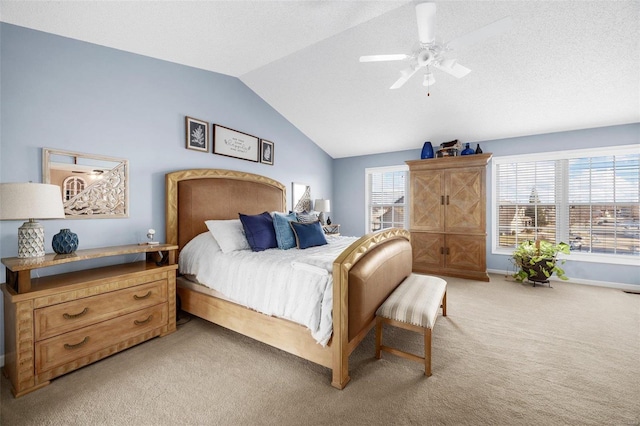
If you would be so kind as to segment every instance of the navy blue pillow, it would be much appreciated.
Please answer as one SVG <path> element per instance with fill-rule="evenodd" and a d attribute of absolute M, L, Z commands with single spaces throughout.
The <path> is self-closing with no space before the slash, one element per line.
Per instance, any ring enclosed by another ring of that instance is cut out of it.
<path fill-rule="evenodd" d="M 296 240 L 297 249 L 304 249 L 309 247 L 325 245 L 327 242 L 324 232 L 319 221 L 308 223 L 292 222 L 289 223 L 294 233 Z"/>
<path fill-rule="evenodd" d="M 273 224 L 273 220 L 271 216 L 267 211 L 258 215 L 246 215 L 239 213 L 240 220 L 243 226 L 247 240 L 252 250 L 257 252 L 272 248 L 276 248 L 277 244 L 275 232 Z"/>

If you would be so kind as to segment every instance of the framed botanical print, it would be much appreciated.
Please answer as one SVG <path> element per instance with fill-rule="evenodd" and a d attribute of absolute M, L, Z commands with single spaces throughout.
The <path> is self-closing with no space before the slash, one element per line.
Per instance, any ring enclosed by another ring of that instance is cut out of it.
<path fill-rule="evenodd" d="M 261 141 L 261 153 L 260 162 L 265 164 L 274 165 L 274 143 L 263 139 Z"/>
<path fill-rule="evenodd" d="M 205 152 L 209 152 L 209 123 L 187 116 L 186 119 L 186 148 L 189 149 Z"/>

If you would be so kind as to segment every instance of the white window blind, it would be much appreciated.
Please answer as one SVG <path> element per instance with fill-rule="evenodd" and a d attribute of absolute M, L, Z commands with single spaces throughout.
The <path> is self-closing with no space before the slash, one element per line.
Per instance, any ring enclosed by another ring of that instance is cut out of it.
<path fill-rule="evenodd" d="M 366 232 L 373 232 L 392 227 L 406 228 L 407 220 L 407 182 L 408 166 L 395 166 L 393 167 L 369 168 L 365 170 L 366 186 L 366 195 L 367 227 Z"/>
<path fill-rule="evenodd" d="M 640 232 L 639 227 L 640 205 L 640 150 L 636 145 L 603 149 L 566 151 L 551 153 L 505 157 L 495 157 L 493 161 L 493 230 L 493 247 L 495 252 L 510 252 L 520 241 L 542 239 L 554 242 L 564 241 L 570 244 L 573 253 L 587 260 L 601 260 L 603 256 L 615 256 L 633 263 L 640 257 Z"/>

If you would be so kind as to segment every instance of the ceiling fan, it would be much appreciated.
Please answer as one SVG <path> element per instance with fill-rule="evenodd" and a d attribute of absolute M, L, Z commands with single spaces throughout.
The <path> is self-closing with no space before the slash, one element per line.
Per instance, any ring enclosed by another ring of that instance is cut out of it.
<path fill-rule="evenodd" d="M 508 30 L 512 23 L 510 17 L 506 17 L 490 24 L 467 33 L 445 43 L 436 39 L 435 35 L 436 13 L 436 4 L 431 2 L 425 2 L 416 4 L 416 12 L 419 40 L 419 47 L 412 54 L 392 54 L 361 56 L 358 61 L 363 62 L 396 61 L 409 60 L 411 65 L 401 71 L 401 76 L 389 89 L 397 89 L 401 87 L 416 73 L 421 69 L 426 68 L 423 84 L 428 87 L 436 82 L 430 68 L 435 68 L 458 78 L 466 76 L 471 70 L 457 63 L 457 59 L 450 59 L 445 56 L 449 52 L 479 42 L 490 37 L 498 35 Z"/>

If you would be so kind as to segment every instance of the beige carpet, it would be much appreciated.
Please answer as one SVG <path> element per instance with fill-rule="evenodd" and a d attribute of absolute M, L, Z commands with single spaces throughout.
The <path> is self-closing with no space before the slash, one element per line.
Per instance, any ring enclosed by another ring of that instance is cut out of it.
<path fill-rule="evenodd" d="M 438 319 L 434 332 L 433 353 L 433 377 L 425 378 L 422 365 L 387 354 L 378 362 L 374 357 L 374 336 L 372 332 L 351 357 L 351 382 L 342 392 L 331 387 L 328 370 L 198 319 L 191 320 L 172 335 L 153 340 L 53 381 L 49 386 L 15 400 L 11 395 L 6 378 L 1 378 L 1 425 L 185 425 L 267 425 L 398 425 L 409 424 L 432 425 L 640 425 L 640 296 L 616 290 L 554 282 L 552 288 L 510 282 L 495 274 L 490 283 L 448 279 L 448 317 Z M 386 330 L 387 342 L 418 351 L 422 348 L 421 336 L 410 332 Z"/>

